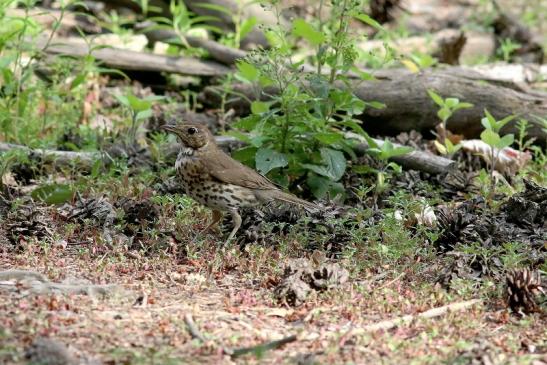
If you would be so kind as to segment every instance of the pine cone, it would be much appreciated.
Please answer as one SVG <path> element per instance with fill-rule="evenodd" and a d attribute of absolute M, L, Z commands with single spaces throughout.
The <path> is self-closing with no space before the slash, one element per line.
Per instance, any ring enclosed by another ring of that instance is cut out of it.
<path fill-rule="evenodd" d="M 468 193 L 478 193 L 480 188 L 477 182 L 478 173 L 474 171 L 470 172 L 456 170 L 438 177 L 439 182 L 443 189 L 443 194 L 446 198 L 457 199 L 458 197 L 461 199 L 465 199 Z"/>
<path fill-rule="evenodd" d="M 513 312 L 518 313 L 525 313 L 525 314 L 541 312 L 540 308 L 536 301 L 539 293 L 545 293 L 541 285 L 541 280 L 539 272 L 533 272 L 528 269 L 516 269 L 511 271 L 506 275 L 507 293 L 507 303 Z"/>
<path fill-rule="evenodd" d="M 17 246 L 22 238 L 33 237 L 39 240 L 52 236 L 48 227 L 48 216 L 37 206 L 32 202 L 29 203 L 21 206 L 14 212 L 8 214 L 6 228 L 7 226 L 7 234 L 11 243 Z"/>

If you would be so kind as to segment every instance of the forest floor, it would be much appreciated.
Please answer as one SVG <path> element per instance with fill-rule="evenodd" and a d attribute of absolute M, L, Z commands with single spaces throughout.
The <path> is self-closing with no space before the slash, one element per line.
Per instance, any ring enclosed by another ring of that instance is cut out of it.
<path fill-rule="evenodd" d="M 73 356 L 98 360 L 106 364 L 233 363 L 292 363 L 303 364 L 326 363 L 507 364 L 544 364 L 547 360 L 546 317 L 539 314 L 516 316 L 506 309 L 501 282 L 492 277 L 470 278 L 451 276 L 446 280 L 447 256 L 438 254 L 419 234 L 405 236 L 406 229 L 392 220 L 380 227 L 389 250 L 379 255 L 371 238 L 354 236 L 343 253 L 322 260 L 336 263 L 349 272 L 349 278 L 333 284 L 328 290 L 311 291 L 302 305 L 291 306 L 279 299 L 276 289 L 284 279 L 284 267 L 293 258 L 314 259 L 309 235 L 296 225 L 285 234 L 270 234 L 262 244 L 220 246 L 221 235 L 196 235 L 205 225 L 209 212 L 184 197 L 161 203 L 155 230 L 134 232 L 138 227 L 120 223 L 113 227 L 113 243 L 106 243 L 100 238 L 102 225 L 90 219 L 78 223 L 66 218 L 69 205 L 60 208 L 33 203 L 20 198 L 16 210 L 30 209 L 25 229 L 33 230 L 33 236 L 26 231 L 15 239 L 3 241 L 0 267 L 41 273 L 51 282 L 82 285 L 83 292 L 88 284 L 117 284 L 104 294 L 89 289 L 87 294 L 50 292 L 31 294 L 35 284 L 34 277 L 3 278 L 0 282 L 0 295 L 2 363 L 25 363 L 25 350 L 36 337 L 48 337 L 68 345 Z M 477 299 L 474 304 L 430 318 L 416 318 L 386 330 L 366 327 L 408 315 L 417 315 L 430 309 Z M 149 192 L 138 179 L 115 178 L 100 186 L 115 196 L 122 191 L 138 191 L 141 198 Z M 255 348 L 251 353 L 235 357 L 229 355 L 230 350 L 256 346 L 295 335 L 296 340 L 274 349 Z M 203 339 L 194 338 L 185 321 L 190 315 Z M 404 250 L 405 257 L 389 260 L 390 250 Z M 142 237 L 140 242 L 129 242 L 123 232 Z M 359 246 L 360 254 L 350 253 Z M 450 282 L 448 291 L 442 280 Z M 10 229 L 16 229 L 12 219 Z"/>

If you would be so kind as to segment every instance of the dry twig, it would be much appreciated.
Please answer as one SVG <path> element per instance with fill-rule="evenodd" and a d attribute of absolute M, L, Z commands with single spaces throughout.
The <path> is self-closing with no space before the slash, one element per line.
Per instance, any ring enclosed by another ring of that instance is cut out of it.
<path fill-rule="evenodd" d="M 451 312 L 456 312 L 461 311 L 481 302 L 480 298 L 467 301 L 458 302 L 428 310 L 422 313 L 415 315 L 407 315 L 392 319 L 379 322 L 359 328 L 351 328 L 345 336 L 357 335 L 380 330 L 388 330 L 403 324 L 411 322 L 414 320 L 419 319 L 432 318 L 441 316 Z"/>

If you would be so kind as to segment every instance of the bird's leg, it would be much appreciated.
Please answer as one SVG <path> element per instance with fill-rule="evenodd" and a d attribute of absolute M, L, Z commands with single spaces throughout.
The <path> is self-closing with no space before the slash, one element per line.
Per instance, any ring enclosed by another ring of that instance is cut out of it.
<path fill-rule="evenodd" d="M 215 233 L 219 232 L 218 224 L 222 218 L 222 212 L 218 210 L 214 209 L 212 212 L 212 219 L 211 223 L 200 233 L 203 233 L 213 229 Z"/>
<path fill-rule="evenodd" d="M 230 212 L 232 217 L 233 223 L 233 228 L 230 234 L 224 243 L 224 245 L 227 245 L 234 237 L 236 233 L 239 229 L 242 223 L 242 219 L 238 212 L 234 210 Z"/>

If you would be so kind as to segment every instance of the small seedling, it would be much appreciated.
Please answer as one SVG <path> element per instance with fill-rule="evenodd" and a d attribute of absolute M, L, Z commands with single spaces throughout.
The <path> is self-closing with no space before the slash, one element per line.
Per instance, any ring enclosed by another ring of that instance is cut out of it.
<path fill-rule="evenodd" d="M 457 110 L 471 108 L 473 104 L 460 101 L 458 98 L 452 97 L 444 99 L 438 94 L 432 90 L 427 90 L 430 97 L 439 107 L 437 114 L 441 121 L 440 129 L 438 136 L 439 140 L 434 141 L 439 153 L 451 156 L 462 147 L 458 144 L 454 145 L 447 137 L 447 121 Z"/>
<path fill-rule="evenodd" d="M 131 126 L 128 135 L 127 141 L 132 143 L 135 140 L 138 127 L 139 127 L 139 122 L 151 116 L 152 114 L 152 110 L 151 108 L 154 101 L 162 100 L 164 97 L 152 95 L 141 99 L 130 93 L 125 96 L 121 95 L 115 95 L 119 102 L 129 111 L 131 118 Z"/>
<path fill-rule="evenodd" d="M 490 146 L 489 167 L 489 173 L 493 190 L 495 188 L 494 177 L 494 173 L 499 157 L 501 150 L 511 145 L 514 141 L 514 134 L 507 134 L 502 137 L 500 134 L 500 130 L 509 122 L 514 119 L 513 115 L 508 116 L 498 121 L 485 109 L 485 117 L 481 119 L 481 124 L 486 128 L 480 135 L 482 141 Z"/>
<path fill-rule="evenodd" d="M 394 157 L 406 154 L 413 151 L 413 148 L 406 146 L 395 146 L 387 139 L 381 144 L 378 143 L 373 139 L 366 135 L 366 139 L 369 146 L 367 152 L 382 162 L 382 167 L 378 170 L 376 170 L 377 181 L 375 191 L 375 202 L 379 195 L 386 191 L 389 187 L 390 176 L 387 172 L 390 170 L 396 173 L 401 173 L 402 167 L 394 162 L 388 162 L 388 160 Z"/>
<path fill-rule="evenodd" d="M 509 38 L 506 38 L 502 40 L 501 39 L 500 46 L 497 52 L 501 57 L 504 62 L 509 62 L 511 59 L 512 54 L 522 46 L 521 44 L 514 42 Z"/>

